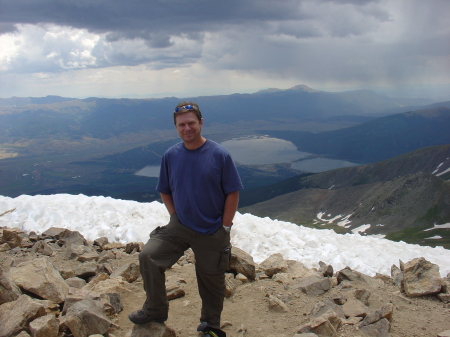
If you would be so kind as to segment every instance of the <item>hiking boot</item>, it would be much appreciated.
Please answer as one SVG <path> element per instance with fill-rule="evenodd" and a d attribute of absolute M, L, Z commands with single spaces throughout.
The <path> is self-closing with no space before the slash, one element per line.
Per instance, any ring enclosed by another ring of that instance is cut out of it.
<path fill-rule="evenodd" d="M 137 310 L 129 314 L 128 317 L 129 319 L 132 323 L 140 325 L 152 322 L 159 323 L 164 323 L 166 319 L 160 318 L 156 318 L 152 317 L 148 314 L 141 310 Z"/>
<path fill-rule="evenodd" d="M 204 337 L 226 337 L 226 333 L 223 330 L 209 326 L 207 322 L 203 322 L 198 326 L 197 330 L 198 332 L 202 332 Z"/>

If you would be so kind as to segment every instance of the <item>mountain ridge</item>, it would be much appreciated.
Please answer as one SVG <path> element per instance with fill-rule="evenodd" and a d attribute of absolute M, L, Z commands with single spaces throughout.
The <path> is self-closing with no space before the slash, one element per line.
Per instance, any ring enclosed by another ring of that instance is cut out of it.
<path fill-rule="evenodd" d="M 436 224 L 450 223 L 450 144 L 420 149 L 382 162 L 348 168 L 343 168 L 315 174 L 297 176 L 276 184 L 264 187 L 254 191 L 243 192 L 240 200 L 251 205 L 239 208 L 243 212 L 247 212 L 262 217 L 268 217 L 319 228 L 331 228 L 341 233 L 351 232 L 363 225 L 369 226 L 362 231 L 366 234 L 381 234 L 398 239 L 398 233 L 408 231 L 410 238 L 401 237 L 403 241 L 410 239 L 412 243 L 424 243 L 427 234 L 422 231 L 431 228 Z M 443 239 L 428 244 L 441 244 L 450 249 L 450 236 L 449 229 L 435 230 Z M 248 194 L 257 195 L 260 201 L 255 204 L 256 199 L 248 200 Z"/>

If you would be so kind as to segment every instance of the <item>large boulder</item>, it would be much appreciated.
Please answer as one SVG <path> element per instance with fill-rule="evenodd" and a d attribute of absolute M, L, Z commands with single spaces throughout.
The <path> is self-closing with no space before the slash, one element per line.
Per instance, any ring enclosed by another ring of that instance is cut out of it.
<path fill-rule="evenodd" d="M 11 337 L 15 336 L 28 327 L 29 323 L 39 317 L 45 316 L 46 312 L 43 305 L 26 295 L 21 295 L 17 300 L 0 305 L 0 337 Z"/>
<path fill-rule="evenodd" d="M 59 304 L 63 302 L 65 297 L 69 290 L 69 287 L 62 277 L 52 264 L 46 257 L 44 257 L 21 263 L 16 267 L 11 267 L 9 273 L 10 280 L 16 284 L 20 288 L 26 291 L 34 294 L 42 298 L 47 299 Z"/>
<path fill-rule="evenodd" d="M 96 334 L 104 335 L 108 331 L 112 324 L 110 320 L 99 306 L 93 299 L 87 297 L 82 300 L 75 303 L 67 309 L 66 316 L 66 320 L 65 324 L 68 326 L 74 337 L 87 337 Z"/>
<path fill-rule="evenodd" d="M 421 256 L 404 264 L 403 288 L 406 295 L 410 297 L 414 297 L 440 293 L 441 289 L 441 280 L 439 270 L 439 266 L 431 263 Z"/>

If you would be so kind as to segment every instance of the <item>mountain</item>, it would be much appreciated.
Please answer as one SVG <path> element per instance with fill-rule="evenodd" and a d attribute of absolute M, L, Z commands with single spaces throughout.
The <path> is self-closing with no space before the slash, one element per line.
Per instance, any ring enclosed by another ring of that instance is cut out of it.
<path fill-rule="evenodd" d="M 427 109 L 386 116 L 371 120 L 348 128 L 318 133 L 306 132 L 265 130 L 267 134 L 293 142 L 299 150 L 359 162 L 367 163 L 380 161 L 427 146 L 450 144 L 450 108 L 440 106 Z"/>
<path fill-rule="evenodd" d="M 363 233 L 388 235 L 388 238 L 407 240 L 412 243 L 425 243 L 425 238 L 432 236 L 431 233 L 443 237 L 432 241 L 428 240 L 428 244 L 442 244 L 448 248 L 450 247 L 450 234 L 448 229 L 435 229 L 431 232 L 422 232 L 436 225 L 450 223 L 450 145 L 425 148 L 377 163 L 348 168 L 338 169 L 320 173 L 294 177 L 280 183 L 250 191 L 242 191 L 241 196 L 241 212 L 248 212 L 261 217 L 268 217 L 319 228 L 331 228 L 341 233 L 349 232 L 363 225 L 369 226 Z M 258 203 L 244 207 L 254 202 Z"/>

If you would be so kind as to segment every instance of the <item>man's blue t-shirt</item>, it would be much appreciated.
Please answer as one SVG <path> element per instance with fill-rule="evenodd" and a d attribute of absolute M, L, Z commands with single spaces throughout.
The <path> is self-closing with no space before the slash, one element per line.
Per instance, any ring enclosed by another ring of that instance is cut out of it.
<path fill-rule="evenodd" d="M 158 192 L 172 195 L 176 212 L 181 223 L 199 233 L 208 235 L 213 233 L 221 226 L 225 200 L 227 194 L 243 189 L 243 186 L 234 163 L 228 151 L 218 144 L 208 139 L 202 146 L 194 150 L 188 150 L 181 142 L 168 149 L 163 156 L 158 184 L 156 188 Z"/>

